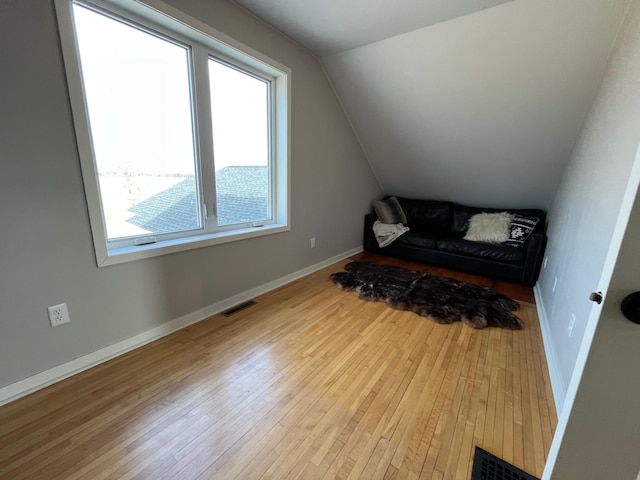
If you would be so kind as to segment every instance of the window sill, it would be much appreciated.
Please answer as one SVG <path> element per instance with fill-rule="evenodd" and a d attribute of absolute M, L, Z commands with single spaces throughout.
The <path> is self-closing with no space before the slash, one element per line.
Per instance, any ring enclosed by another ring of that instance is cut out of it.
<path fill-rule="evenodd" d="M 205 234 L 164 241 L 148 245 L 136 246 L 116 249 L 106 250 L 106 255 L 97 254 L 97 261 L 99 268 L 117 264 L 174 253 L 252 238 L 284 232 L 290 230 L 289 225 L 276 224 L 259 227 L 253 227 L 212 234 Z"/>

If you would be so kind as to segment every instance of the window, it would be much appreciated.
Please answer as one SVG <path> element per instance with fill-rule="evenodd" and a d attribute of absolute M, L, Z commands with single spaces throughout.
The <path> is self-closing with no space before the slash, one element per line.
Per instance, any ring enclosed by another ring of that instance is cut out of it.
<path fill-rule="evenodd" d="M 75 126 L 98 265 L 105 265 L 288 230 L 288 93 L 289 69 L 187 16 L 154 0 L 153 9 L 133 0 L 88 1 L 56 0 Z"/>

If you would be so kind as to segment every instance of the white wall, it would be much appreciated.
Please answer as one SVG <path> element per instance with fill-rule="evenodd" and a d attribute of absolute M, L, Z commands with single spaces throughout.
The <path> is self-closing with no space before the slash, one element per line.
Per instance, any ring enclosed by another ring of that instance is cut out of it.
<path fill-rule="evenodd" d="M 637 194 L 640 172 L 640 160 L 637 156 L 621 212 L 621 218 L 607 260 L 606 272 L 608 287 L 602 286 L 606 298 L 601 308 L 595 308 L 590 317 L 568 391 L 566 404 L 560 417 L 542 479 L 622 479 L 637 480 L 640 476 L 640 415 L 637 408 L 640 395 L 640 378 L 635 373 L 635 366 L 640 363 L 640 326 L 623 317 L 620 306 L 626 296 L 639 289 L 640 258 L 638 244 L 640 233 L 640 198 Z"/>
<path fill-rule="evenodd" d="M 324 58 L 325 65 L 377 175 L 387 193 L 411 197 L 445 199 L 481 206 L 523 207 L 548 207 L 569 157 L 584 115 L 592 102 L 605 70 L 606 62 L 629 0 L 515 0 L 469 15 Z"/>
<path fill-rule="evenodd" d="M 292 68 L 292 232 L 237 242 L 103 268 L 96 267 L 52 2 L 25 0 L 0 3 L 0 163 L 0 218 L 3 222 L 0 231 L 0 388 L 84 355 L 361 245 L 363 216 L 371 200 L 380 196 L 379 188 L 317 59 L 238 7 L 222 0 L 170 0 L 176 7 Z M 48 325 L 46 306 L 67 301 L 72 323 L 52 330 Z M 310 250 L 309 237 L 317 238 L 317 249 Z"/>
<path fill-rule="evenodd" d="M 537 289 L 542 303 L 559 369 L 565 386 L 569 384 L 592 305 L 588 298 L 590 292 L 601 288 L 599 284 L 609 246 L 611 242 L 623 197 L 640 141 L 640 27 L 639 0 L 634 0 L 617 44 L 601 88 L 585 122 L 549 212 L 548 245 L 546 253 L 549 259 L 546 269 L 542 270 Z M 568 336 L 567 325 L 572 312 L 577 318 L 572 337 Z M 557 286 L 554 294 L 551 289 L 557 276 Z"/>

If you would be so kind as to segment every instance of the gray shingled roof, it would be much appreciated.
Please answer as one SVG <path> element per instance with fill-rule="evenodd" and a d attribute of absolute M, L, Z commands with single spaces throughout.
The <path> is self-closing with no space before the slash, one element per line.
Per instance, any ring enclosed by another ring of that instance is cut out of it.
<path fill-rule="evenodd" d="M 218 223 L 222 225 L 258 221 L 266 219 L 268 215 L 268 167 L 252 166 L 230 166 L 222 169 L 216 173 Z M 131 207 L 129 211 L 136 214 L 127 221 L 152 233 L 163 233 L 197 228 L 198 223 L 195 193 L 195 177 L 189 176 L 177 184 Z"/>
<path fill-rule="evenodd" d="M 268 215 L 268 194 L 269 190 L 268 173 L 268 168 L 259 166 L 236 166 L 234 167 L 225 167 L 216 173 L 216 186 L 218 223 L 224 225 L 245 222 L 252 222 L 266 219 Z"/>

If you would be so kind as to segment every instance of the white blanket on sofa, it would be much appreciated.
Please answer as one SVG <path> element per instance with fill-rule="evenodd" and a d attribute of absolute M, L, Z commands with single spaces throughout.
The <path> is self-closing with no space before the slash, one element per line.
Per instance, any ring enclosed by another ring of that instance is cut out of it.
<path fill-rule="evenodd" d="M 373 229 L 376 240 L 381 248 L 390 244 L 403 234 L 410 229 L 401 223 L 395 224 L 386 224 L 376 220 L 373 225 Z"/>

